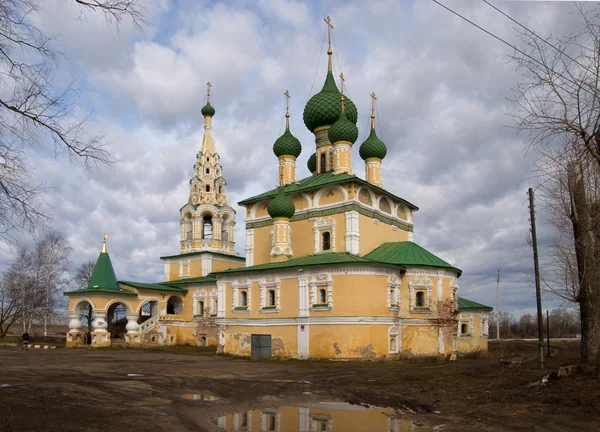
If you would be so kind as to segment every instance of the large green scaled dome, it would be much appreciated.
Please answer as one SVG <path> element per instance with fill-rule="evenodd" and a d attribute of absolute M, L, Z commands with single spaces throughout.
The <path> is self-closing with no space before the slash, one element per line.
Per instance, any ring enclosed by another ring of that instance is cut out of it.
<path fill-rule="evenodd" d="M 202 115 L 205 116 L 213 117 L 214 116 L 216 111 L 215 110 L 210 103 L 207 103 L 201 110 Z"/>
<path fill-rule="evenodd" d="M 304 122 L 307 128 L 312 132 L 317 128 L 321 126 L 328 126 L 332 125 L 339 119 L 341 110 L 340 103 L 340 93 L 335 83 L 332 72 L 328 71 L 327 77 L 322 90 L 311 98 L 305 107 L 303 115 Z M 356 107 L 350 99 L 345 98 L 345 110 L 348 118 L 352 123 L 356 124 L 358 116 Z"/>
<path fill-rule="evenodd" d="M 268 213 L 271 218 L 286 218 L 291 219 L 295 212 L 295 207 L 292 201 L 285 195 L 283 186 L 281 186 L 277 195 L 268 205 L 267 208 Z"/>
<path fill-rule="evenodd" d="M 372 128 L 370 134 L 360 147 L 359 152 L 360 157 L 364 160 L 369 158 L 373 158 L 384 159 L 387 153 L 387 149 L 386 146 L 377 136 L 374 128 Z"/>
<path fill-rule="evenodd" d="M 347 116 L 345 111 L 341 113 L 339 119 L 330 127 L 328 131 L 328 135 L 329 141 L 333 144 L 340 141 L 349 142 L 352 144 L 357 140 L 358 136 L 358 129 L 355 124 L 348 120 Z"/>
<path fill-rule="evenodd" d="M 307 166 L 309 170 L 311 173 L 315 173 L 317 169 L 317 166 L 316 153 L 313 153 L 309 158 L 307 162 Z"/>
<path fill-rule="evenodd" d="M 285 155 L 293 156 L 297 158 L 300 154 L 302 149 L 300 141 L 296 137 L 295 138 L 287 127 L 284 134 L 276 140 L 273 146 L 273 150 L 274 154 L 278 157 Z"/>

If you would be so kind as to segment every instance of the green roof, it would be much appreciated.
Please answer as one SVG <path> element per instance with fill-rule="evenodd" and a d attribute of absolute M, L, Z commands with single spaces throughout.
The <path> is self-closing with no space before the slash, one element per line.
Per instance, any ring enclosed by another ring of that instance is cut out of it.
<path fill-rule="evenodd" d="M 91 277 L 87 285 L 88 290 L 97 289 L 114 290 L 118 290 L 117 279 L 108 253 L 104 247 L 101 253 L 100 253 L 96 263 Z"/>
<path fill-rule="evenodd" d="M 190 278 L 175 280 L 164 282 L 158 283 L 161 285 L 168 285 L 173 286 L 189 284 L 200 283 L 216 283 L 216 277 L 211 274 L 201 277 Z"/>
<path fill-rule="evenodd" d="M 285 155 L 293 156 L 297 158 L 301 154 L 302 148 L 300 141 L 295 137 L 293 136 L 288 127 L 287 126 L 284 134 L 278 138 L 275 142 L 273 146 L 273 150 L 274 154 L 278 157 Z"/>
<path fill-rule="evenodd" d="M 324 85 L 320 92 L 312 96 L 306 105 L 303 114 L 303 119 L 307 128 L 312 132 L 318 127 L 323 126 L 330 126 L 336 122 L 340 116 L 341 109 L 340 100 L 341 94 L 338 89 L 331 71 L 328 71 Z M 345 110 L 349 119 L 352 123 L 356 124 L 358 116 L 357 108 L 349 98 L 345 98 Z"/>
<path fill-rule="evenodd" d="M 64 295 L 68 296 L 75 295 L 103 295 L 108 294 L 116 296 L 132 296 L 137 297 L 136 293 L 121 288 L 115 289 L 117 290 L 111 289 L 104 289 L 100 288 L 98 289 L 84 289 L 65 292 Z"/>
<path fill-rule="evenodd" d="M 295 206 L 291 200 L 285 195 L 283 186 L 280 186 L 276 197 L 268 204 L 267 209 L 268 214 L 272 218 L 286 218 L 291 219 L 295 212 Z"/>
<path fill-rule="evenodd" d="M 458 305 L 459 311 L 461 310 L 472 309 L 482 309 L 490 311 L 494 310 L 493 309 L 492 307 L 481 304 L 461 297 L 459 297 L 458 301 Z"/>
<path fill-rule="evenodd" d="M 159 283 L 145 283 L 129 281 L 119 281 L 121 284 L 133 287 L 134 288 L 147 290 L 170 291 L 184 292 L 188 291 L 183 288 L 176 287 L 165 284 Z"/>
<path fill-rule="evenodd" d="M 359 264 L 372 265 L 377 265 L 381 264 L 368 259 L 347 253 L 322 253 L 324 254 L 313 255 L 291 259 L 287 261 L 272 263 L 266 263 L 252 266 L 226 270 L 213 273 L 217 275 L 256 272 L 264 271 L 281 270 L 327 265 Z"/>
<path fill-rule="evenodd" d="M 459 276 L 463 272 L 417 244 L 409 241 L 397 242 L 385 243 L 365 255 L 365 258 L 375 261 L 392 264 L 407 266 L 421 266 L 443 268 L 449 269 L 457 271 Z"/>
<path fill-rule="evenodd" d="M 374 128 L 372 128 L 369 136 L 361 145 L 359 150 L 359 154 L 362 159 L 365 160 L 369 158 L 373 158 L 384 159 L 387 153 L 387 149 L 386 146 L 377 136 Z"/>
<path fill-rule="evenodd" d="M 395 200 L 399 200 L 405 204 L 410 208 L 414 210 L 419 210 L 415 205 L 379 187 L 373 185 L 353 174 L 342 173 L 337 175 L 330 171 L 330 172 L 312 175 L 295 183 L 285 186 L 284 190 L 286 194 L 298 193 L 303 191 L 315 189 L 328 185 L 350 182 L 356 182 L 368 186 L 374 190 L 384 194 Z M 277 194 L 279 188 L 276 188 L 263 193 L 243 200 L 237 203 L 240 205 L 246 205 L 263 199 L 272 198 Z"/>

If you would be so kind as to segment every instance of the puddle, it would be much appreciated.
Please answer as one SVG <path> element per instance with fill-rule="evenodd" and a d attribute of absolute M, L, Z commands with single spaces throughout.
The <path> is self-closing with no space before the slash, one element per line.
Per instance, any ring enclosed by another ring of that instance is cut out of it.
<path fill-rule="evenodd" d="M 0 384 L 0 388 L 10 388 L 14 386 L 11 384 Z"/>
<path fill-rule="evenodd" d="M 128 373 L 127 376 L 130 377 L 143 377 L 144 375 L 145 374 L 133 373 Z"/>
<path fill-rule="evenodd" d="M 214 395 L 203 393 L 187 393 L 181 395 L 182 398 L 188 400 L 210 401 L 215 401 L 220 400 L 220 397 Z"/>
<path fill-rule="evenodd" d="M 259 410 L 238 412 L 218 418 L 216 425 L 230 432 L 245 431 L 307 432 L 318 431 L 390 432 L 431 431 L 429 427 L 402 417 L 398 417 L 399 412 L 392 408 L 353 405 L 338 401 L 325 401 L 283 406 Z"/>

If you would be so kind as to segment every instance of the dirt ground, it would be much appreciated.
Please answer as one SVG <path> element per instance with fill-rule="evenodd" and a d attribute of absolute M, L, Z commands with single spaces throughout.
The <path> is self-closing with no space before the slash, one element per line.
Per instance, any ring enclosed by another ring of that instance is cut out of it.
<path fill-rule="evenodd" d="M 0 348 L 0 431 L 217 431 L 216 417 L 236 411 L 271 407 L 288 402 L 312 402 L 336 398 L 352 403 L 398 408 L 396 415 L 416 421 L 425 430 L 456 431 L 600 431 L 600 382 L 589 375 L 579 374 L 551 381 L 544 386 L 528 386 L 559 366 L 577 363 L 578 343 L 558 342 L 545 372 L 534 362 L 514 367 L 502 366 L 499 358 L 526 357 L 536 353 L 536 344 L 529 342 L 491 342 L 488 358 L 469 358 L 447 363 L 400 362 L 254 361 L 217 356 L 203 348 L 182 347 L 151 350 L 135 349 L 67 349 L 22 351 L 18 348 Z M 218 395 L 219 400 L 187 400 L 181 396 L 188 393 Z"/>

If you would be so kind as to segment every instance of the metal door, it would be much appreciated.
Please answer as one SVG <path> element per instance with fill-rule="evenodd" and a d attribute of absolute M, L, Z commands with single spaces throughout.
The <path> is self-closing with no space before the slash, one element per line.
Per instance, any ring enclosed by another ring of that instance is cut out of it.
<path fill-rule="evenodd" d="M 251 359 L 271 359 L 271 335 L 262 335 L 252 334 L 251 353 Z"/>

